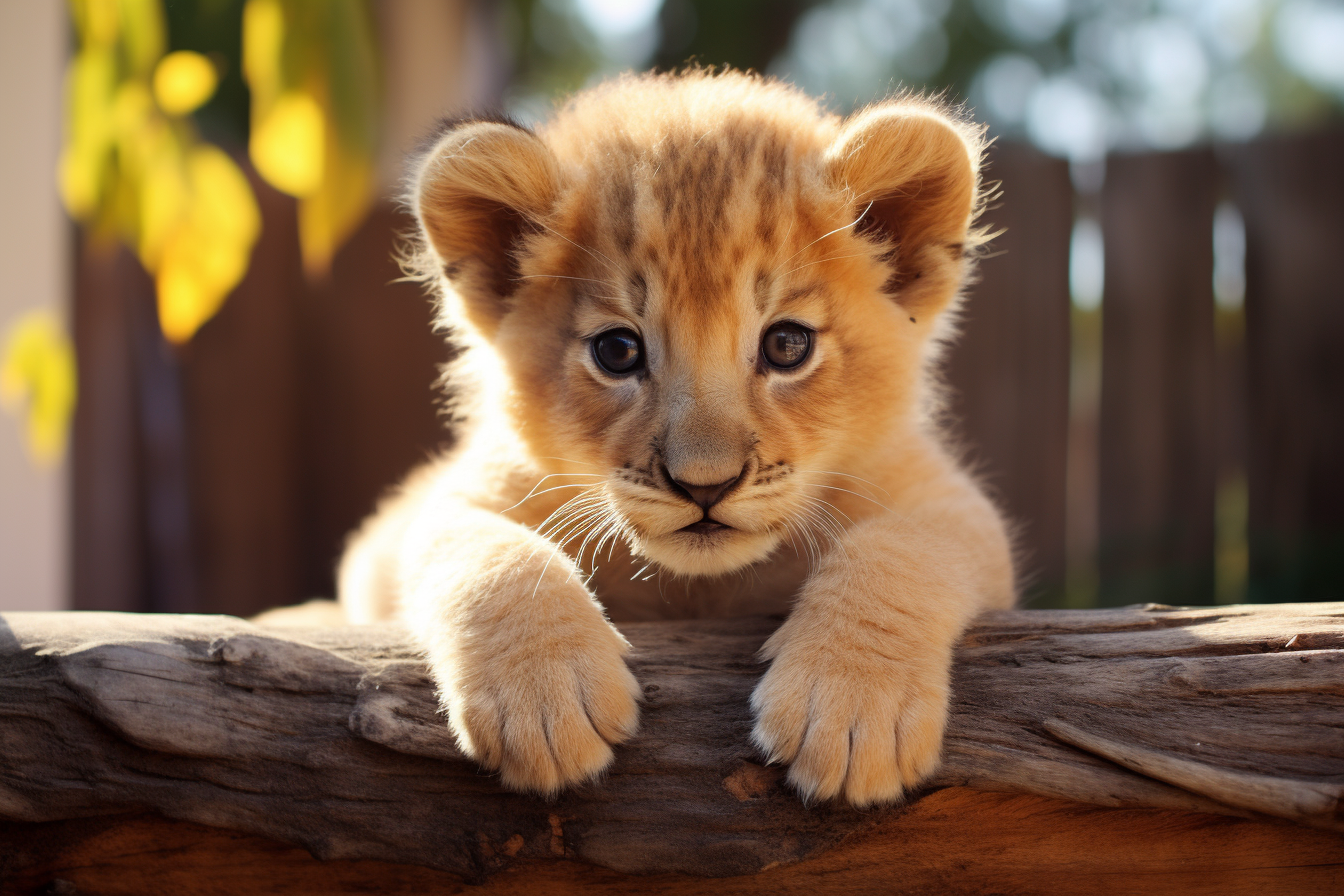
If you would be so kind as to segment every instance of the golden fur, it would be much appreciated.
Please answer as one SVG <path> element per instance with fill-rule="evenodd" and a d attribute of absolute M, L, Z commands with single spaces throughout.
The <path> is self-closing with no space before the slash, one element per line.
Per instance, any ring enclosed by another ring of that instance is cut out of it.
<path fill-rule="evenodd" d="M 976 243 L 981 132 L 931 101 L 901 96 L 840 119 L 789 86 L 749 75 L 696 73 L 627 77 L 580 94 L 535 132 L 505 122 L 469 121 L 447 128 L 419 164 L 409 196 L 424 240 L 418 262 L 442 299 L 440 321 L 465 348 L 450 377 L 467 419 L 457 450 L 416 472 L 353 537 L 340 569 L 339 598 L 353 622 L 401 617 L 421 639 L 462 748 L 514 788 L 549 793 L 600 773 L 637 726 L 639 687 L 622 659 L 629 646 L 608 621 L 790 612 L 761 653 L 771 663 L 752 698 L 755 742 L 771 760 L 791 764 L 790 779 L 806 799 L 842 796 L 858 806 L 893 800 L 936 768 L 945 724 L 952 645 L 979 610 L 1012 604 L 1013 578 L 1008 539 L 999 514 L 944 447 L 936 425 L 934 364 Z M 617 327 L 639 335 L 645 367 L 634 375 L 610 376 L 596 362 L 591 340 Z M 762 333 L 781 320 L 811 331 L 811 354 L 794 370 L 775 369 L 762 355 Z M 731 482 L 707 510 L 691 498 Z"/>

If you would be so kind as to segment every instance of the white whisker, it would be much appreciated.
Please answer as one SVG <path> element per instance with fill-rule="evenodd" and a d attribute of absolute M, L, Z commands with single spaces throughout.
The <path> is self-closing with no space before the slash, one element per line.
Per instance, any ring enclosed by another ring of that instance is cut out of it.
<path fill-rule="evenodd" d="M 839 526 L 839 520 L 835 516 L 836 512 L 841 515 L 851 528 L 855 521 L 832 503 L 818 497 L 811 497 L 810 500 L 821 507 L 834 522 Z M 845 527 L 841 527 L 842 531 Z"/>
<path fill-rule="evenodd" d="M 784 276 L 794 273 L 807 267 L 831 261 L 867 256 L 871 253 L 864 252 L 835 256 L 831 256 L 813 261 L 796 267 L 785 272 Z"/>
<path fill-rule="evenodd" d="M 529 274 L 527 275 L 521 275 L 512 279 L 516 281 L 526 279 L 534 279 L 538 278 L 547 279 L 561 279 L 594 283 L 609 287 L 614 285 L 610 281 L 602 279 L 579 277 L 568 275 L 542 274 Z"/>
<path fill-rule="evenodd" d="M 601 511 L 602 501 L 598 498 L 576 506 L 550 526 L 547 531 L 537 533 L 544 539 L 544 543 L 554 548 L 562 547 L 569 539 L 568 537 L 561 541 L 556 540 L 559 536 L 581 528 L 597 513 Z M 537 546 L 524 562 L 529 562 L 541 546 Z"/>
<path fill-rule="evenodd" d="M 588 490 L 567 500 L 561 504 L 541 522 L 534 527 L 534 531 L 545 537 L 546 527 L 554 520 L 578 506 L 580 502 L 596 500 L 602 500 L 591 492 L 597 487 L 592 485 Z"/>
<path fill-rule="evenodd" d="M 606 264 L 609 270 L 619 274 L 620 268 L 613 260 L 596 250 L 578 243 L 570 239 L 552 228 L 541 222 L 537 222 L 542 228 L 587 253 L 592 257 Z"/>
<path fill-rule="evenodd" d="M 544 565 L 533 591 L 533 598 L 535 598 L 540 586 L 551 563 L 557 554 L 563 553 L 564 546 L 581 532 L 597 511 L 591 511 L 590 515 L 582 517 L 574 532 L 557 544 Z M 571 569 L 570 577 L 571 579 L 577 566 L 575 563 L 575 569 Z"/>
<path fill-rule="evenodd" d="M 610 539 L 610 544 L 607 557 L 608 562 L 612 562 L 615 548 L 620 535 L 624 532 L 625 526 L 617 515 L 613 513 L 613 519 L 614 525 L 609 535 L 604 536 L 595 549 L 595 556 L 600 552 L 604 542 Z"/>
<path fill-rule="evenodd" d="M 823 556 L 826 552 L 822 542 L 829 539 L 830 532 L 826 529 L 815 504 L 804 508 L 802 523 L 808 532 L 812 534 L 817 546 L 818 556 Z"/>
<path fill-rule="evenodd" d="M 617 514 L 612 514 L 607 524 L 594 547 L 593 556 L 595 564 L 604 547 L 608 547 L 606 562 L 610 563 L 614 561 L 614 550 L 617 542 L 625 527 Z"/>
<path fill-rule="evenodd" d="M 568 488 L 592 488 L 594 484 L 577 483 L 554 486 L 537 492 L 536 488 L 546 479 L 555 476 L 573 475 L 594 476 L 598 474 L 551 474 L 537 483 L 525 497 L 513 505 L 499 512 L 507 513 L 519 507 L 523 504 L 532 499 L 548 493 Z"/>
<path fill-rule="evenodd" d="M 575 505 L 562 517 L 555 522 L 545 531 L 538 530 L 538 534 L 550 541 L 574 519 L 600 508 L 604 502 L 602 498 L 592 498 L 584 503 Z"/>
<path fill-rule="evenodd" d="M 894 511 L 880 502 L 852 490 L 839 487 L 826 485 L 818 483 L 811 483 L 814 487 L 845 492 L 875 505 L 887 512 L 896 515 Z"/>
<path fill-rule="evenodd" d="M 593 467 L 597 467 L 601 468 L 601 465 L 569 458 L 557 456 L 539 456 L 535 459 L 542 460 L 551 460 Z"/>
<path fill-rule="evenodd" d="M 804 474 L 829 475 L 840 476 L 855 480 L 855 481 L 871 487 L 877 491 L 881 492 L 889 498 L 891 494 L 873 482 L 853 474 L 827 470 L 819 470 L 797 469 L 796 472 Z"/>
<path fill-rule="evenodd" d="M 604 509 L 599 507 L 592 507 L 572 519 L 565 527 L 560 540 L 555 542 L 555 547 L 573 558 L 565 549 L 573 540 L 591 532 L 604 515 Z"/>
<path fill-rule="evenodd" d="M 819 237 L 800 249 L 782 263 L 787 263 L 807 249 L 824 239 L 843 230 L 856 226 L 866 215 L 876 200 L 872 200 L 860 215 L 853 221 L 847 224 L 837 228 Z"/>
<path fill-rule="evenodd" d="M 582 568 L 584 553 L 588 545 L 595 537 L 600 538 L 599 533 L 605 532 L 610 525 L 614 517 L 609 508 L 604 507 L 591 525 L 576 553 L 575 561 Z M 595 572 L 598 550 L 594 550 L 592 565 Z"/>
<path fill-rule="evenodd" d="M 843 539 L 845 535 L 845 528 L 828 508 L 823 504 L 816 507 L 819 517 L 819 524 L 827 534 L 833 546 L 838 545 Z"/>
<path fill-rule="evenodd" d="M 787 518 L 783 521 L 790 539 L 796 550 L 802 552 L 808 563 L 809 575 L 818 563 L 818 559 L 814 550 L 814 544 L 801 525 L 796 526 L 793 519 Z"/>

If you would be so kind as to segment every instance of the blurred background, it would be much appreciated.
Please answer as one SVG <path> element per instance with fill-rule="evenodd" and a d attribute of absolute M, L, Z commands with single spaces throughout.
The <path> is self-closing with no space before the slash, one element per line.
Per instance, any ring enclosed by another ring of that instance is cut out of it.
<path fill-rule="evenodd" d="M 341 542 L 386 486 L 452 436 L 437 420 L 433 378 L 447 354 L 418 286 L 399 282 L 393 252 L 409 221 L 395 206 L 404 155 L 440 116 L 500 107 L 525 122 L 546 116 L 557 97 L 622 71 L 697 63 L 755 69 L 796 83 L 840 112 L 908 86 L 966 103 L 995 136 L 987 176 L 1001 185 L 986 220 L 1002 231 L 969 294 L 963 336 L 947 366 L 966 452 L 1019 526 L 1030 607 L 1344 599 L 1344 277 L 1344 3 L 1324 0 L 120 0 L 0 4 L 0 395 L 9 413 L 0 418 L 0 608 L 249 613 L 330 593 Z"/>

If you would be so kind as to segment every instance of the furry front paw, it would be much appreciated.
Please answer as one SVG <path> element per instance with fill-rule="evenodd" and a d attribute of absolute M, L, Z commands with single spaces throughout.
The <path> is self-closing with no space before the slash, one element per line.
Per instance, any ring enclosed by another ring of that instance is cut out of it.
<path fill-rule="evenodd" d="M 847 645 L 842 633 L 796 632 L 786 624 L 761 651 L 774 661 L 752 695 L 751 703 L 757 719 L 752 739 L 771 761 L 791 764 L 788 778 L 807 802 L 841 796 L 858 807 L 895 801 L 907 790 L 932 774 L 939 762 L 949 696 L 949 660 L 938 652 L 933 655 L 901 655 L 897 643 L 888 652 Z"/>
<path fill-rule="evenodd" d="M 639 685 L 622 659 L 629 646 L 584 594 L 584 606 L 570 618 L 539 619 L 529 624 L 496 626 L 497 631 L 471 633 L 446 662 L 436 663 L 433 671 L 442 688 L 452 729 L 462 749 L 490 770 L 499 770 L 503 785 L 512 790 L 552 795 L 564 788 L 596 777 L 614 760 L 612 746 L 630 737 L 637 730 Z"/>

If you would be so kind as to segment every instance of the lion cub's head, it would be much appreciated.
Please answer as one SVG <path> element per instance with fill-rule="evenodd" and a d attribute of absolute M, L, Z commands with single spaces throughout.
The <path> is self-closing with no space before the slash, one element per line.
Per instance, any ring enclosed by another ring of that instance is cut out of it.
<path fill-rule="evenodd" d="M 920 99 L 900 98 L 866 108 L 842 120 L 790 87 L 743 74 L 629 77 L 579 95 L 536 133 L 509 123 L 472 120 L 447 129 L 423 160 L 411 190 L 431 277 L 443 287 L 442 321 L 460 332 L 491 383 L 485 413 L 514 430 L 542 470 L 589 474 L 595 496 L 637 552 L 679 574 L 719 574 L 765 558 L 783 539 L 820 525 L 832 475 L 872 476 L 886 445 L 916 430 L 938 318 L 962 282 L 979 188 L 980 133 Z"/>

